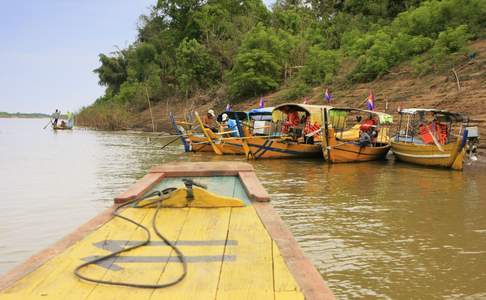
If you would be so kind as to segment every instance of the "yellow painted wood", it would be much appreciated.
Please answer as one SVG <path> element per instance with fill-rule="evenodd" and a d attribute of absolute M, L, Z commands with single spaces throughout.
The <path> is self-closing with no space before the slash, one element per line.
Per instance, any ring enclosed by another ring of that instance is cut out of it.
<path fill-rule="evenodd" d="M 222 261 L 214 262 L 188 263 L 188 271 L 187 276 L 182 282 L 175 286 L 160 290 L 155 291 L 150 299 L 185 299 L 189 300 L 198 299 L 214 299 L 216 294 L 216 290 L 221 269 Z M 227 231 L 231 210 L 230 208 L 210 209 L 205 209 L 191 208 L 186 222 L 179 238 L 181 240 L 226 240 L 227 235 Z M 186 256 L 219 256 L 223 257 L 225 250 L 225 245 L 218 246 L 194 246 L 181 249 Z M 177 277 L 182 270 L 181 265 L 174 263 L 170 263 L 161 277 L 160 282 L 165 282 Z"/>
<path fill-rule="evenodd" d="M 305 297 L 301 292 L 293 291 L 289 292 L 276 292 L 275 295 L 275 300 L 304 300 L 305 298 Z"/>
<path fill-rule="evenodd" d="M 298 286 L 294 279 L 290 273 L 278 248 L 275 242 L 272 243 L 273 250 L 274 286 L 275 292 L 298 292 L 299 290 Z"/>
<path fill-rule="evenodd" d="M 104 280 L 117 281 L 127 281 L 135 283 L 156 284 L 166 268 L 168 264 L 174 264 L 166 261 L 158 263 L 124 263 L 115 261 L 114 263 L 124 268 L 119 271 L 109 271 L 105 273 Z M 170 240 L 178 240 L 180 236 L 184 224 L 188 221 L 189 209 L 161 209 L 157 220 L 157 224 L 160 231 Z M 108 299 L 150 299 L 153 289 L 142 289 L 118 286 L 101 285 L 97 285 L 91 294 L 86 298 L 87 300 Z M 172 253 L 172 249 L 167 246 L 157 245 L 159 246 L 148 246 L 136 249 L 123 254 L 120 256 L 168 256 Z M 144 219 L 142 224 L 151 230 L 152 241 L 160 241 L 153 230 L 151 225 L 154 209 L 133 209 L 132 210 L 139 211 L 146 210 L 150 211 Z"/>
<path fill-rule="evenodd" d="M 222 267 L 218 291 L 217 299 L 227 299 L 225 295 L 229 293 L 250 293 L 247 291 L 253 291 L 261 293 L 273 292 L 273 273 L 272 250 L 272 241 L 252 206 L 240 208 L 233 208 L 230 220 L 228 235 L 228 239 L 234 240 L 238 240 L 238 247 L 227 247 L 225 255 L 235 255 L 237 259 L 233 262 L 224 262 Z"/>
<path fill-rule="evenodd" d="M 82 283 L 74 276 L 73 272 L 74 268 L 82 262 L 80 258 L 91 255 L 103 255 L 108 251 L 91 246 L 92 244 L 101 240 L 110 239 L 119 239 L 126 238 L 128 232 L 134 232 L 134 226 L 123 220 L 117 218 L 108 222 L 96 231 L 90 234 L 84 239 L 75 244 L 60 255 L 50 260 L 34 272 L 31 273 L 18 282 L 11 288 L 4 291 L 7 294 L 14 294 L 17 299 L 36 299 L 40 297 L 44 299 L 60 299 L 65 295 L 73 290 L 73 300 L 76 292 L 89 293 L 94 287 L 92 284 Z M 123 211 L 123 215 L 138 221 L 142 221 L 147 212 L 142 213 L 129 210 Z M 96 276 L 101 277 L 106 270 L 95 266 L 90 266 L 85 270 Z"/>
<path fill-rule="evenodd" d="M 245 205 L 244 201 L 233 197 L 223 196 L 210 192 L 205 189 L 195 186 L 192 187 L 193 195 L 193 200 L 189 200 L 187 197 L 187 188 L 180 188 L 173 192 L 170 197 L 166 199 L 162 202 L 162 206 L 165 207 L 179 208 L 184 207 L 215 208 L 230 207 L 240 207 Z M 160 197 L 151 197 L 140 202 L 139 206 L 152 207 L 157 207 L 156 203 L 150 205 Z"/>
<path fill-rule="evenodd" d="M 265 137 L 252 137 L 246 139 L 249 151 L 246 154 L 248 158 L 258 159 L 263 158 L 282 158 L 305 157 L 320 157 L 322 152 L 320 144 L 307 144 L 288 141 L 283 138 L 275 138 L 269 139 Z"/>
<path fill-rule="evenodd" d="M 392 141 L 391 146 L 394 155 L 401 161 L 422 165 L 438 167 L 453 168 L 451 169 L 461 170 L 463 166 L 464 156 L 464 149 L 460 150 L 461 140 L 459 139 L 455 142 L 440 146 L 443 151 L 440 151 L 436 145 L 426 145 Z"/>
<path fill-rule="evenodd" d="M 209 134 L 210 129 L 205 128 L 205 127 L 197 112 L 195 112 L 195 116 L 197 121 L 201 127 L 205 136 L 206 136 L 207 140 L 210 144 L 213 150 L 216 154 L 221 155 L 223 154 L 219 148 L 217 147 L 216 146 L 213 141 Z"/>
<path fill-rule="evenodd" d="M 252 205 L 243 207 L 223 208 L 162 208 L 157 223 L 161 231 L 171 240 L 186 241 L 185 245 L 180 245 L 180 249 L 188 259 L 201 256 L 212 257 L 227 257 L 225 261 L 218 260 L 214 261 L 188 262 L 188 275 L 181 283 L 168 288 L 156 290 L 103 285 L 80 281 L 72 274 L 74 268 L 82 262 L 82 257 L 107 254 L 109 250 L 97 248 L 93 244 L 102 241 L 108 243 L 112 240 L 142 240 L 145 234 L 135 226 L 116 217 L 62 253 L 19 281 L 14 287 L 0 293 L 0 299 L 82 299 L 86 300 L 109 299 L 188 299 L 303 299 L 303 298 L 279 251 L 261 222 Z M 169 281 L 177 277 L 182 270 L 181 264 L 168 259 L 176 254 L 168 247 L 160 243 L 123 254 L 113 263 L 123 269 L 116 271 L 98 266 L 89 266 L 83 273 L 97 278 L 144 283 L 160 283 Z M 152 217 L 155 210 L 151 208 L 128 208 L 122 214 L 140 222 L 149 228 Z M 155 262 L 124 262 L 123 256 L 140 257 L 163 257 L 163 260 Z M 187 241 L 214 241 L 215 239 L 224 243 L 213 245 L 188 245 Z M 232 186 L 234 195 L 242 193 L 241 186 Z M 151 230 L 153 242 L 160 241 Z"/>

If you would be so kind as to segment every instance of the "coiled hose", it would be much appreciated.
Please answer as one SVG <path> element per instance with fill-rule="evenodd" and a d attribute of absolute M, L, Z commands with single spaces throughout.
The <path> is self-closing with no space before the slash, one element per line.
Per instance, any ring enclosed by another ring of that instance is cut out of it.
<path fill-rule="evenodd" d="M 168 239 L 163 236 L 158 229 L 156 223 L 158 214 L 160 210 L 163 200 L 167 199 L 176 188 L 168 188 L 161 191 L 156 191 L 151 193 L 140 199 L 136 199 L 117 206 L 111 215 L 122 219 L 133 224 L 142 229 L 146 232 L 146 240 L 134 245 L 91 260 L 78 266 L 74 270 L 74 274 L 79 278 L 83 280 L 95 283 L 102 284 L 140 288 L 157 289 L 172 286 L 182 281 L 187 274 L 187 263 L 185 257 L 175 244 L 171 243 Z M 127 252 L 146 245 L 150 243 L 151 239 L 151 235 L 149 229 L 143 225 L 133 220 L 118 213 L 119 210 L 134 203 L 134 208 L 142 208 L 156 204 L 157 206 L 152 219 L 152 227 L 157 236 L 161 239 L 170 247 L 174 250 L 177 255 L 179 262 L 182 264 L 183 270 L 182 274 L 177 278 L 170 282 L 159 284 L 150 284 L 134 283 L 118 281 L 111 281 L 91 278 L 81 274 L 81 270 L 86 267 L 109 259 L 117 256 L 122 253 Z M 140 206 L 136 205 L 144 200 L 156 196 L 160 198 Z"/>

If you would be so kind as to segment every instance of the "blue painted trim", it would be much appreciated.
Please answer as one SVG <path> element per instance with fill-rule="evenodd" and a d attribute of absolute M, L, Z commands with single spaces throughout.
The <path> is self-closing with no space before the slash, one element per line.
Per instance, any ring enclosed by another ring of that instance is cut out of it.
<path fill-rule="evenodd" d="M 190 151 L 190 146 L 187 142 L 185 138 L 182 134 L 182 133 L 177 126 L 174 116 L 172 112 L 170 112 L 169 115 L 172 125 L 178 135 L 180 135 L 181 143 L 183 144 L 185 153 Z"/>
<path fill-rule="evenodd" d="M 297 151 L 282 149 L 272 147 L 268 146 L 267 142 L 265 142 L 265 144 L 261 146 L 260 145 L 252 144 L 248 144 L 249 147 L 256 147 L 260 149 L 254 154 L 256 158 L 256 156 L 260 151 L 265 150 L 265 152 L 268 150 L 275 152 L 283 153 L 287 154 L 296 155 L 301 155 L 312 154 L 314 153 L 307 152 Z M 266 141 L 270 141 L 273 145 L 273 142 L 269 140 Z M 261 157 L 261 156 L 262 155 L 258 156 Z"/>

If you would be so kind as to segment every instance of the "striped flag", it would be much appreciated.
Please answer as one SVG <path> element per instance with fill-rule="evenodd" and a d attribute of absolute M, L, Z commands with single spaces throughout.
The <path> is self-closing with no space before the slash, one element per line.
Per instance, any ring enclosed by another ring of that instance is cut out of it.
<path fill-rule="evenodd" d="M 232 108 L 230 103 L 228 103 L 225 110 L 227 112 L 231 112 L 232 110 Z"/>
<path fill-rule="evenodd" d="M 367 98 L 367 109 L 373 111 L 375 110 L 375 97 L 371 89 Z"/>
<path fill-rule="evenodd" d="M 327 88 L 326 88 L 324 96 L 324 99 L 329 103 L 331 101 L 332 97 L 332 95 Z"/>
<path fill-rule="evenodd" d="M 259 103 L 259 108 L 264 108 L 264 97 L 262 96 Z"/>

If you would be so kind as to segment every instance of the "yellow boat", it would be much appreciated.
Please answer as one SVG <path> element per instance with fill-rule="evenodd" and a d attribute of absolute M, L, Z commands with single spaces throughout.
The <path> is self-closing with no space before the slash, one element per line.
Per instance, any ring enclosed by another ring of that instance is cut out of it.
<path fill-rule="evenodd" d="M 248 146 L 246 153 L 247 158 L 251 159 L 270 158 L 299 158 L 322 157 L 320 130 L 316 130 L 311 132 L 306 132 L 306 121 L 301 120 L 306 120 L 313 126 L 319 129 L 323 122 L 323 112 L 326 106 L 313 105 L 289 103 L 285 103 L 275 107 L 272 113 L 272 129 L 269 136 L 257 136 L 246 138 L 245 140 Z M 292 122 L 287 121 L 291 118 L 301 121 Z"/>
<path fill-rule="evenodd" d="M 59 125 L 54 125 L 53 123 L 52 128 L 52 129 L 57 130 L 72 130 L 73 127 L 72 126 L 62 125 L 63 124 Z"/>
<path fill-rule="evenodd" d="M 465 152 L 465 147 L 468 142 L 468 130 L 464 129 L 468 121 L 467 117 L 461 114 L 435 109 L 427 109 L 414 108 L 410 109 L 402 109 L 399 113 L 400 116 L 397 130 L 397 134 L 393 139 L 391 143 L 393 153 L 397 160 L 427 166 L 449 168 L 456 170 L 462 170 L 464 162 Z"/>
<path fill-rule="evenodd" d="M 208 163 L 174 163 L 152 168 L 149 173 L 128 190 L 115 199 L 118 204 L 108 209 L 54 245 L 38 254 L 0 278 L 0 299 L 86 299 L 90 300 L 105 299 L 133 300 L 156 299 L 335 299 L 318 272 L 305 256 L 269 202 L 269 196 L 256 177 L 252 166 L 246 163 L 224 162 Z"/>
<path fill-rule="evenodd" d="M 392 116 L 384 113 L 350 108 L 332 108 L 326 109 L 327 119 L 323 130 L 322 147 L 323 155 L 326 160 L 333 163 L 339 163 L 362 162 L 384 159 L 386 155 L 391 147 L 389 135 L 389 126 L 393 121 Z"/>
<path fill-rule="evenodd" d="M 221 125 L 219 132 L 214 132 L 210 129 L 205 127 L 198 113 L 195 111 L 195 117 L 197 122 L 202 129 L 207 143 L 211 144 L 212 150 L 219 155 L 227 154 L 232 155 L 245 154 L 244 148 L 246 147 L 245 142 L 239 137 L 233 137 L 232 134 L 236 131 L 238 136 L 246 136 L 250 135 L 248 128 L 247 130 L 248 116 L 245 112 L 226 112 L 236 119 L 237 127 L 232 130 L 229 130 Z M 218 121 L 221 122 L 222 114 L 218 116 Z"/>
<path fill-rule="evenodd" d="M 203 134 L 194 133 L 193 123 L 184 121 L 177 121 L 172 111 L 169 115 L 169 119 L 176 134 L 180 135 L 181 143 L 184 147 L 185 152 L 213 152 L 213 149 L 211 145 L 207 140 L 207 137 Z"/>

